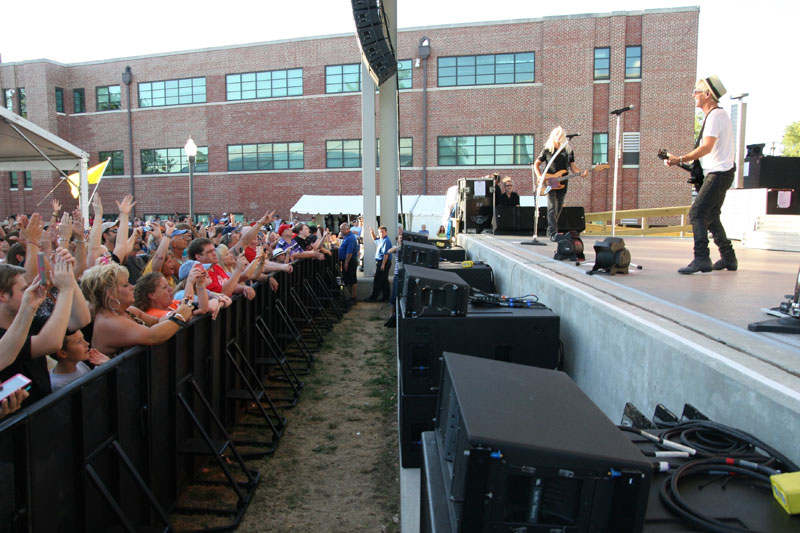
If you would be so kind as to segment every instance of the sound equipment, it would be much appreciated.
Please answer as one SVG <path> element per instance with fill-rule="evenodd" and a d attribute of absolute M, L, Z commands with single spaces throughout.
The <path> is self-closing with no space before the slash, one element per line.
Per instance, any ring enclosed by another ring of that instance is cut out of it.
<path fill-rule="evenodd" d="M 612 237 L 608 237 L 601 241 L 596 241 L 594 247 L 596 258 L 592 269 L 586 273 L 591 274 L 601 271 L 613 275 L 618 273 L 627 274 L 631 259 L 630 252 L 625 248 L 625 244 L 623 238 Z"/>
<path fill-rule="evenodd" d="M 557 221 L 558 225 L 558 233 L 564 233 L 573 230 L 582 233 L 586 229 L 584 207 L 564 207 Z M 547 212 L 546 207 L 539 207 L 538 236 L 546 235 L 547 225 Z"/>
<path fill-rule="evenodd" d="M 557 368 L 559 364 L 559 339 L 560 317 L 548 309 L 535 309 L 500 307 L 469 306 L 465 317 L 457 319 L 446 317 L 432 317 L 408 318 L 407 303 L 400 299 L 397 328 L 402 392 L 406 394 L 435 394 L 438 389 L 441 370 L 441 354 L 446 350 L 496 360 L 551 369 Z"/>
<path fill-rule="evenodd" d="M 470 289 L 469 285 L 460 277 L 452 272 L 444 272 L 434 269 L 405 265 L 403 296 L 406 316 L 415 317 L 462 317 L 466 315 L 467 311 Z"/>
<path fill-rule="evenodd" d="M 459 262 L 446 262 L 444 261 L 439 263 L 439 271 L 443 271 L 452 272 L 456 274 L 469 284 L 470 287 L 477 289 L 483 292 L 494 293 L 494 284 L 493 271 L 491 266 L 485 263 L 479 262 L 474 262 L 472 267 L 465 267 Z"/>
<path fill-rule="evenodd" d="M 436 437 L 441 459 L 447 463 L 444 478 L 450 514 L 458 531 L 601 532 L 629 533 L 642 531 L 653 466 L 629 440 L 577 386 L 565 373 L 449 353 L 443 355 L 443 366 L 436 420 Z"/>
<path fill-rule="evenodd" d="M 401 246 L 402 260 L 403 264 L 407 266 L 420 266 L 437 269 L 440 259 L 440 251 L 437 247 L 425 244 L 415 242 L 405 243 Z"/>
<path fill-rule="evenodd" d="M 431 431 L 422 432 L 422 456 L 420 492 L 420 533 L 452 533 L 453 529 L 450 518 L 441 460 L 436 439 L 435 432 Z"/>
<path fill-rule="evenodd" d="M 558 234 L 556 238 L 557 249 L 554 255 L 554 259 L 559 260 L 567 260 L 576 262 L 585 260 L 583 241 L 577 231 L 570 231 L 563 234 Z"/>
<path fill-rule="evenodd" d="M 434 245 L 429 241 L 429 236 L 421 233 L 408 231 L 403 231 L 403 244 L 410 242 L 426 244 Z"/>
<path fill-rule="evenodd" d="M 517 221 L 517 210 L 516 206 L 495 206 L 495 220 L 494 229 L 496 233 L 505 232 L 512 232 L 516 231 L 518 226 Z"/>
<path fill-rule="evenodd" d="M 458 262 L 465 261 L 467 258 L 465 249 L 461 247 L 457 246 L 453 246 L 448 248 L 439 249 L 439 257 L 440 261 L 445 261 Z"/>
<path fill-rule="evenodd" d="M 458 178 L 458 190 L 459 200 L 456 211 L 456 217 L 460 222 L 460 230 L 465 233 L 478 233 L 492 229 L 494 208 L 494 184 L 492 176 L 482 178 Z"/>
<path fill-rule="evenodd" d="M 395 52 L 388 33 L 388 25 L 385 21 L 382 6 L 379 6 L 376 0 L 351 0 L 355 23 L 363 60 L 376 84 L 379 86 L 394 75 L 397 70 L 397 62 Z"/>
<path fill-rule="evenodd" d="M 763 156 L 756 155 L 744 161 L 743 184 L 744 188 L 794 189 L 796 191 L 800 190 L 800 158 L 795 157 Z"/>
<path fill-rule="evenodd" d="M 421 443 L 421 436 L 422 432 L 434 431 L 434 417 L 436 413 L 437 394 L 417 395 L 400 394 L 399 403 L 399 435 L 401 462 L 401 466 L 405 468 L 419 468 L 422 462 Z"/>

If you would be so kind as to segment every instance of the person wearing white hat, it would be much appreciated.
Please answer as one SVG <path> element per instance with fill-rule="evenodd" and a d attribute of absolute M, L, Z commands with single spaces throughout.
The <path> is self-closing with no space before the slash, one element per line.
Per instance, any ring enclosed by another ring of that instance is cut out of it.
<path fill-rule="evenodd" d="M 669 155 L 664 164 L 671 166 L 689 162 L 699 159 L 704 173 L 704 179 L 689 213 L 694 239 L 694 260 L 685 267 L 678 269 L 680 274 L 690 274 L 724 269 L 735 271 L 739 266 L 731 241 L 727 238 L 725 230 L 720 221 L 720 214 L 726 192 L 732 185 L 735 172 L 735 154 L 731 121 L 726 111 L 719 106 L 719 100 L 727 91 L 718 77 L 714 75 L 697 81 L 693 94 L 696 107 L 702 110 L 705 115 L 700 137 L 694 149 L 682 156 Z M 720 252 L 721 259 L 712 264 L 710 257 L 708 234 L 709 230 Z"/>

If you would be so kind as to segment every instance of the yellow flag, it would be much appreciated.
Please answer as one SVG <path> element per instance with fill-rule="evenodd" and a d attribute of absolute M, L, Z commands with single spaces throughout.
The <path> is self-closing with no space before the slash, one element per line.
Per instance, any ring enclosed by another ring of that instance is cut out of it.
<path fill-rule="evenodd" d="M 110 160 L 110 158 L 87 170 L 88 184 L 95 184 L 99 183 Z M 80 173 L 74 173 L 67 176 L 67 180 L 69 184 L 72 196 L 77 199 L 80 194 Z"/>

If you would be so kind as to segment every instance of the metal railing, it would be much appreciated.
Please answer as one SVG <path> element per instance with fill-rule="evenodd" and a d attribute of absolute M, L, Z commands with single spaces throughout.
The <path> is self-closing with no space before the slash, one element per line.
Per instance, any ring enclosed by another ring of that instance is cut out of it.
<path fill-rule="evenodd" d="M 617 220 L 630 219 L 639 221 L 638 226 L 616 225 L 613 232 L 617 235 L 663 235 L 667 234 L 683 236 L 687 233 L 691 234 L 692 226 L 688 222 L 688 216 L 691 206 L 679 206 L 677 207 L 651 208 L 645 209 L 619 210 L 616 213 Z M 612 211 L 602 211 L 604 212 L 585 213 L 586 228 L 583 234 L 611 234 L 612 226 Z M 668 217 L 679 217 L 679 225 L 661 225 L 650 227 L 650 221 L 654 218 L 665 218 Z"/>

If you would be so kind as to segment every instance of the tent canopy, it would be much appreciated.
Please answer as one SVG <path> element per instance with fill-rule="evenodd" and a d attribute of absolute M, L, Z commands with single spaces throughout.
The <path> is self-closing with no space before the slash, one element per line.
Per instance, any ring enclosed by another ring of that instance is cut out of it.
<path fill-rule="evenodd" d="M 0 107 L 0 171 L 54 170 L 44 157 L 29 143 L 32 143 L 60 169 L 64 171 L 74 171 L 79 169 L 82 159 L 90 157 L 87 153 L 37 125 L 4 108 Z M 25 136 L 30 142 L 26 141 Z"/>
<path fill-rule="evenodd" d="M 291 209 L 292 213 L 312 214 L 316 215 L 359 214 L 363 212 L 363 199 L 361 195 L 303 195 Z M 414 215 L 433 215 L 440 216 L 444 208 L 444 196 L 403 195 L 402 209 L 404 213 Z M 380 213 L 380 195 L 376 199 L 376 209 Z M 398 198 L 398 211 L 400 206 Z"/>

